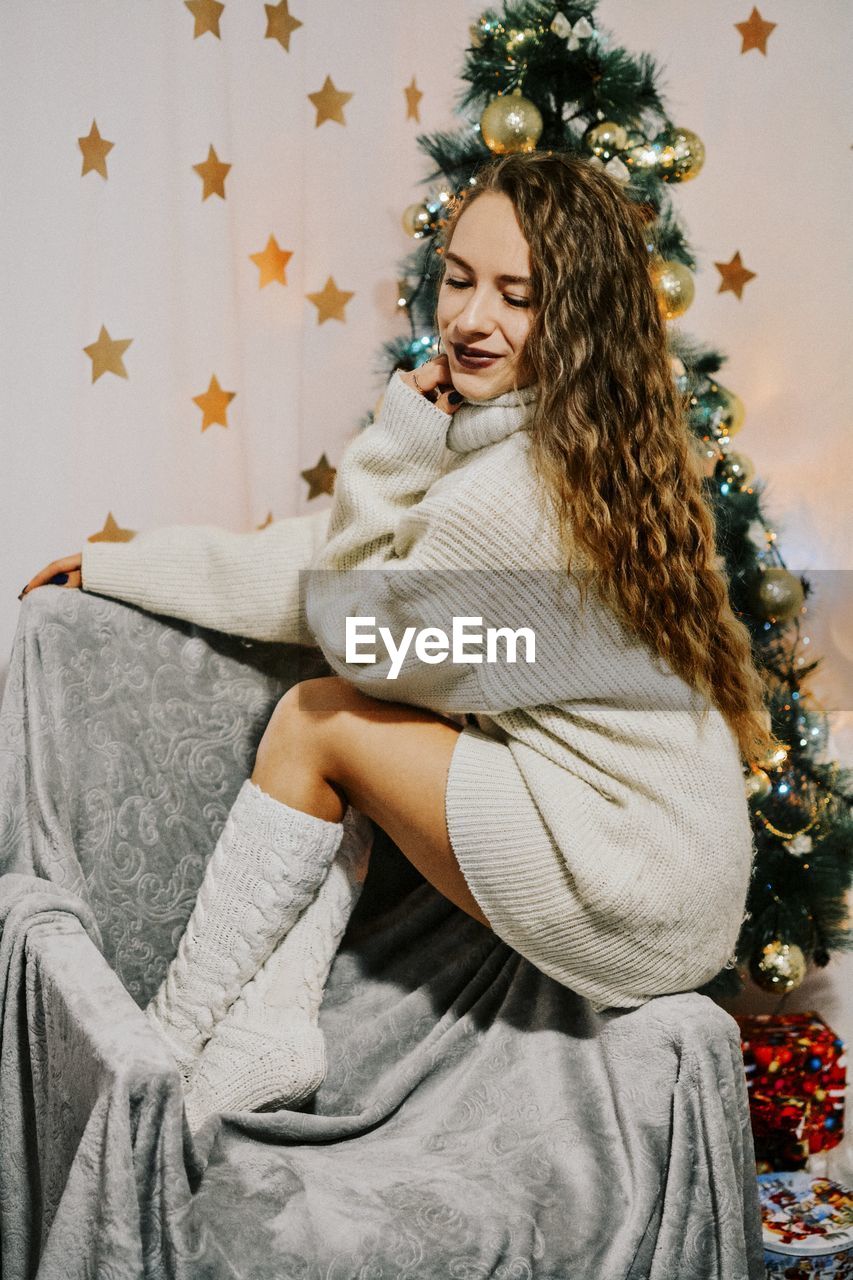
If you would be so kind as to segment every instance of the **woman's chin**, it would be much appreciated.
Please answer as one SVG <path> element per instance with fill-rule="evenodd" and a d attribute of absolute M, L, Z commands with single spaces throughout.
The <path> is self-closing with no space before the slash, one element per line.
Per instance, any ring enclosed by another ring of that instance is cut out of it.
<path fill-rule="evenodd" d="M 472 371 L 451 367 L 451 379 L 455 388 L 469 400 L 490 399 L 502 393 L 506 380 L 505 371 L 499 372 L 495 370 Z"/>

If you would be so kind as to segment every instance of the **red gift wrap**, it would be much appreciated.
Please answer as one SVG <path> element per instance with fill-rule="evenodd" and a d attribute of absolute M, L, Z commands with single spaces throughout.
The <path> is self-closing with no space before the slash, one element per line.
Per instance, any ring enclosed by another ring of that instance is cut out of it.
<path fill-rule="evenodd" d="M 809 1156 L 836 1146 L 843 1138 L 846 1067 L 845 1044 L 815 1011 L 785 1014 L 734 1015 L 740 1029 L 757 1165 L 760 1171 L 803 1168 Z"/>

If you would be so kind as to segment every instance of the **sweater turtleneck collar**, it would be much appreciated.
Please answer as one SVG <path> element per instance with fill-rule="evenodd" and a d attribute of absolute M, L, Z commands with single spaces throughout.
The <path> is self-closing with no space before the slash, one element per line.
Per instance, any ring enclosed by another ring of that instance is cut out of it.
<path fill-rule="evenodd" d="M 465 453 L 499 441 L 524 426 L 530 415 L 530 406 L 538 394 L 538 384 L 532 384 L 517 391 L 510 391 L 484 401 L 464 401 L 453 415 L 447 434 L 446 443 L 448 448 L 458 453 Z"/>

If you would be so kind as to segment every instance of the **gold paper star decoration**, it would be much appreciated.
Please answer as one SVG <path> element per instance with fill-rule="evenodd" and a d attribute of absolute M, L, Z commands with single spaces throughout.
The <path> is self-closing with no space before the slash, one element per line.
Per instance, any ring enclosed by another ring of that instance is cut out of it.
<path fill-rule="evenodd" d="M 106 156 L 115 144 L 101 137 L 95 120 L 93 119 L 89 134 L 84 137 L 77 137 L 78 144 L 83 154 L 83 163 L 81 177 L 90 171 L 97 171 L 104 179 L 108 178 L 106 163 Z"/>
<path fill-rule="evenodd" d="M 333 494 L 336 473 L 336 469 L 330 464 L 324 451 L 315 467 L 300 472 L 301 476 L 309 483 L 309 491 L 308 496 L 309 500 L 324 493 Z"/>
<path fill-rule="evenodd" d="M 742 36 L 742 42 L 741 55 L 752 49 L 757 49 L 766 57 L 766 43 L 770 34 L 777 24 L 763 20 L 757 8 L 753 7 L 752 12 L 748 20 L 740 23 L 732 24 L 738 29 Z"/>
<path fill-rule="evenodd" d="M 185 5 L 195 18 L 194 31 L 194 38 L 196 39 L 208 32 L 221 39 L 219 27 L 219 21 L 225 6 L 217 0 L 185 0 Z"/>
<path fill-rule="evenodd" d="M 193 397 L 193 401 L 203 410 L 202 432 L 214 423 L 222 425 L 227 428 L 228 424 L 226 419 L 227 407 L 237 393 L 226 391 L 221 388 L 215 375 L 213 375 L 207 391 L 200 395 Z"/>
<path fill-rule="evenodd" d="M 284 250 L 279 247 L 274 236 L 270 235 L 266 246 L 263 251 L 248 256 L 260 269 L 259 289 L 270 283 L 276 281 L 286 285 L 285 271 L 286 265 L 293 255 L 291 251 Z"/>
<path fill-rule="evenodd" d="M 98 532 L 88 537 L 87 542 L 120 542 L 131 541 L 136 531 L 120 527 L 116 522 L 111 512 L 109 512 L 102 529 Z"/>
<path fill-rule="evenodd" d="M 740 300 L 744 285 L 758 274 L 748 270 L 743 264 L 738 250 L 729 263 L 714 262 L 723 280 L 717 292 L 733 291 Z"/>
<path fill-rule="evenodd" d="M 229 171 L 232 166 L 219 161 L 218 157 L 213 146 L 210 144 L 207 161 L 192 166 L 195 171 L 199 173 L 203 180 L 203 201 L 215 193 L 225 200 L 224 182 Z"/>
<path fill-rule="evenodd" d="M 288 0 L 280 0 L 279 4 L 275 5 L 269 4 L 264 5 L 267 16 L 267 29 L 264 37 L 278 40 L 284 49 L 289 52 L 290 46 L 289 42 L 291 34 L 304 24 L 289 13 Z"/>
<path fill-rule="evenodd" d="M 343 115 L 343 106 L 352 98 L 353 94 L 337 90 L 328 74 L 321 90 L 307 95 L 314 105 L 317 113 L 314 127 L 318 127 L 327 120 L 333 120 L 343 125 L 347 124 Z"/>
<path fill-rule="evenodd" d="M 92 359 L 92 379 L 93 383 L 105 373 L 109 372 L 121 377 L 129 378 L 122 359 L 124 352 L 131 343 L 133 339 L 117 340 L 111 339 L 103 323 L 97 341 L 83 348 L 84 352 Z"/>
<path fill-rule="evenodd" d="M 420 123 L 419 108 L 418 103 L 424 94 L 417 87 L 414 75 L 411 84 L 404 89 L 407 101 L 407 119 L 413 118 Z"/>
<path fill-rule="evenodd" d="M 318 309 L 318 326 L 332 318 L 345 322 L 346 318 L 344 309 L 348 302 L 355 294 L 351 291 L 344 291 L 337 289 L 332 276 L 329 276 L 321 292 L 305 295 Z"/>

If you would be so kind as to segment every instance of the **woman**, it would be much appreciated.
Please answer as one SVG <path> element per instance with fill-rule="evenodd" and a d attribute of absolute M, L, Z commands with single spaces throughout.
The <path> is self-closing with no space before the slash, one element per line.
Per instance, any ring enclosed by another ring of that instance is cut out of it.
<path fill-rule="evenodd" d="M 331 509 L 240 536 L 209 526 L 153 529 L 124 544 L 94 543 L 38 573 L 30 588 L 67 571 L 69 584 L 219 629 L 260 639 L 319 644 L 336 676 L 300 682 L 280 699 L 217 844 L 176 957 L 148 1011 L 185 1073 L 192 1123 L 219 1108 L 300 1100 L 323 1078 L 323 1045 L 315 1022 L 325 975 L 361 884 L 374 821 L 438 890 L 542 969 L 601 1008 L 638 1006 L 657 994 L 690 990 L 710 980 L 730 958 L 742 921 L 754 847 L 741 769 L 776 749 L 746 629 L 733 615 L 715 558 L 714 527 L 672 376 L 639 212 L 608 176 L 569 154 L 535 153 L 492 160 L 448 213 L 436 321 L 445 353 L 416 370 L 392 375 L 378 417 L 343 454 Z M 539 658 L 449 661 L 439 637 L 459 618 L 534 632 Z M 348 618 L 370 632 L 372 656 L 348 649 Z"/>

